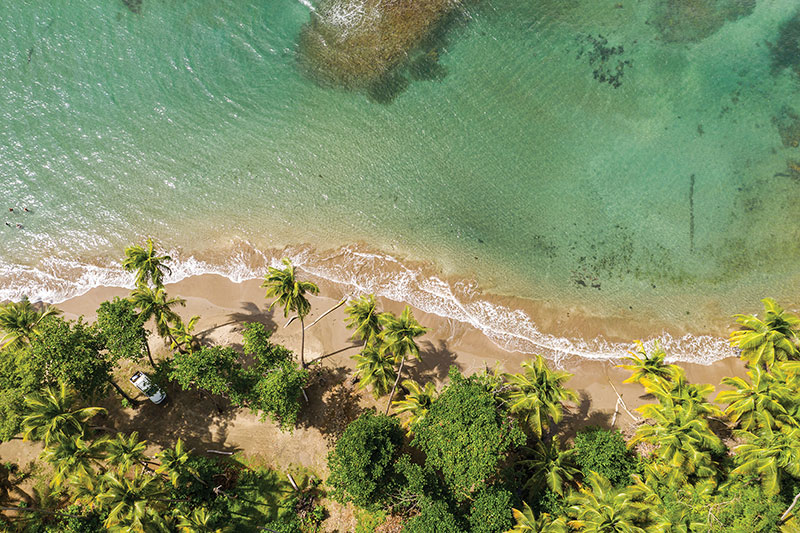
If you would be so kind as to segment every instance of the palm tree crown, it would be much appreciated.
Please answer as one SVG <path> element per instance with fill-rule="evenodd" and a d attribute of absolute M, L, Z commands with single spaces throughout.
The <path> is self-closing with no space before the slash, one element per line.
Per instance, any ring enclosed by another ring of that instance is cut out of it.
<path fill-rule="evenodd" d="M 371 386 L 373 395 L 377 398 L 389 392 L 393 382 L 396 378 L 393 357 L 389 354 L 382 353 L 379 349 L 371 345 L 366 345 L 360 354 L 351 357 L 356 363 L 356 369 L 355 374 L 359 379 L 359 390 Z"/>
<path fill-rule="evenodd" d="M 620 367 L 631 371 L 632 375 L 622 383 L 634 383 L 639 382 L 644 378 L 657 378 L 667 380 L 672 379 L 677 368 L 675 365 L 668 365 L 663 362 L 667 354 L 662 350 L 657 342 L 651 354 L 647 353 L 641 341 L 636 341 L 637 351 L 628 353 L 631 355 L 625 358 L 630 364 L 618 365 Z"/>
<path fill-rule="evenodd" d="M 519 415 L 521 419 L 538 437 L 542 436 L 544 430 L 548 427 L 550 418 L 555 423 L 559 422 L 563 415 L 562 401 L 577 401 L 577 396 L 574 390 L 565 388 L 564 383 L 573 375 L 567 372 L 550 370 L 542 356 L 536 355 L 534 359 L 522 363 L 523 373 L 517 374 L 506 374 L 506 378 L 512 389 L 508 395 L 511 412 Z"/>
<path fill-rule="evenodd" d="M 20 302 L 10 302 L 0 306 L 0 332 L 5 333 L 0 340 L 0 349 L 8 348 L 13 349 L 19 348 L 29 343 L 32 337 L 38 333 L 38 326 L 44 318 L 62 313 L 55 306 L 45 306 L 42 311 L 37 310 L 25 296 Z"/>
<path fill-rule="evenodd" d="M 393 401 L 392 404 L 398 414 L 406 412 L 411 414 L 401 425 L 408 430 L 424 419 L 431 405 L 436 399 L 438 395 L 435 384 L 431 381 L 426 382 L 424 387 L 412 379 L 407 379 L 402 382 L 402 385 L 407 391 L 403 400 Z"/>
<path fill-rule="evenodd" d="M 716 402 L 729 404 L 724 413 L 743 430 L 753 430 L 763 423 L 773 427 L 787 424 L 797 427 L 799 422 L 793 418 L 787 410 L 785 406 L 792 404 L 793 391 L 787 385 L 787 379 L 780 367 L 776 365 L 768 372 L 763 370 L 761 366 L 754 366 L 747 373 L 749 382 L 739 377 L 722 377 L 722 383 L 735 389 L 720 392 L 717 396 Z"/>
<path fill-rule="evenodd" d="M 312 282 L 300 281 L 296 278 L 294 267 L 287 258 L 282 258 L 285 269 L 270 268 L 261 287 L 266 289 L 265 298 L 276 298 L 269 306 L 270 311 L 277 303 L 283 309 L 285 318 L 292 312 L 296 312 L 301 319 L 305 317 L 310 310 L 310 304 L 305 296 L 307 292 L 315 295 L 319 293 L 319 287 Z"/>
<path fill-rule="evenodd" d="M 530 468 L 530 477 L 524 486 L 529 489 L 531 496 L 540 493 L 541 489 L 546 486 L 556 494 L 563 495 L 565 484 L 574 481 L 580 473 L 574 460 L 577 450 L 573 448 L 562 450 L 558 436 L 554 436 L 550 442 L 546 443 L 540 440 L 536 440 L 533 447 L 527 449 L 531 458 L 519 462 L 520 465 Z"/>
<path fill-rule="evenodd" d="M 43 440 L 46 447 L 61 436 L 68 437 L 84 435 L 84 423 L 97 414 L 104 413 L 105 409 L 98 407 L 75 408 L 77 394 L 62 383 L 58 388 L 47 386 L 39 393 L 32 394 L 26 397 L 24 401 L 27 413 L 22 422 L 24 430 L 23 438 L 27 440 Z"/>
<path fill-rule="evenodd" d="M 583 486 L 580 491 L 571 495 L 569 501 L 571 505 L 568 512 L 574 518 L 568 522 L 570 527 L 585 533 L 645 533 L 646 529 L 641 526 L 646 524 L 649 517 L 645 507 L 633 500 L 626 491 L 615 489 L 608 480 L 601 475 L 592 471 L 586 478 L 587 485 Z"/>
<path fill-rule="evenodd" d="M 156 509 L 155 501 L 165 494 L 158 477 L 147 475 L 138 470 L 131 478 L 122 476 L 111 470 L 103 475 L 105 490 L 97 495 L 97 501 L 109 512 L 104 527 L 124 531 L 149 531 L 159 521 Z"/>
<path fill-rule="evenodd" d="M 753 315 L 735 314 L 736 322 L 741 325 L 742 329 L 732 332 L 730 336 L 731 344 L 741 349 L 741 358 L 753 365 L 762 365 L 769 369 L 776 361 L 784 361 L 798 357 L 798 349 L 796 344 L 798 328 L 800 328 L 800 318 L 784 310 L 771 298 L 762 299 L 766 315 L 762 320 Z"/>
<path fill-rule="evenodd" d="M 384 329 L 380 332 L 380 337 L 383 342 L 382 350 L 393 354 L 396 361 L 409 355 L 419 359 L 419 348 L 414 339 L 425 334 L 428 330 L 419 324 L 414 317 L 409 305 L 405 307 L 399 318 L 390 313 L 383 313 L 379 315 L 379 319 L 380 323 Z"/>
<path fill-rule="evenodd" d="M 147 321 L 151 318 L 155 319 L 157 333 L 164 339 L 169 338 L 173 340 L 170 325 L 179 323 L 181 319 L 179 315 L 171 308 L 177 305 L 185 306 L 185 300 L 178 298 L 169 298 L 163 287 L 157 287 L 153 289 L 147 286 L 139 286 L 131 292 L 130 299 L 139 310 L 143 322 Z"/>
<path fill-rule="evenodd" d="M 169 255 L 157 256 L 154 248 L 154 244 L 152 239 L 148 238 L 144 247 L 136 245 L 130 246 L 125 249 L 125 258 L 122 265 L 125 270 L 136 274 L 136 286 L 147 286 L 151 280 L 155 287 L 163 287 L 163 281 L 164 273 L 171 274 L 171 270 L 165 263 L 172 260 Z"/>
<path fill-rule="evenodd" d="M 372 343 L 382 329 L 380 323 L 376 300 L 374 294 L 362 295 L 360 299 L 354 301 L 344 309 L 347 315 L 346 322 L 347 329 L 354 329 L 353 338 L 362 340 L 367 344 Z"/>

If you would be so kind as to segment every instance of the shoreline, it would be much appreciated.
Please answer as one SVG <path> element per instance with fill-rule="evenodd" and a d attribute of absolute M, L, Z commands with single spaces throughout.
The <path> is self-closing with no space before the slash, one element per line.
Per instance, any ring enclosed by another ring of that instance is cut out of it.
<path fill-rule="evenodd" d="M 237 284 L 260 279 L 270 266 L 277 266 L 281 257 L 288 256 L 297 267 L 316 282 L 330 287 L 328 292 L 344 296 L 348 294 L 373 293 L 393 301 L 405 302 L 423 311 L 467 324 L 482 331 L 499 349 L 530 354 L 539 353 L 556 361 L 575 357 L 597 360 L 613 360 L 625 355 L 634 340 L 641 339 L 649 346 L 657 338 L 668 355 L 668 361 L 707 364 L 736 355 L 726 340 L 733 322 L 710 303 L 701 313 L 713 318 L 692 323 L 699 328 L 692 332 L 682 325 L 634 311 L 632 307 L 601 311 L 595 306 L 580 301 L 536 299 L 500 295 L 483 290 L 475 280 L 443 275 L 435 265 L 411 260 L 399 260 L 361 244 L 321 251 L 309 245 L 260 250 L 248 243 L 233 250 L 223 250 L 219 255 L 201 259 L 172 250 L 168 254 L 178 258 L 168 283 L 180 283 L 197 276 L 219 275 Z M 70 289 L 78 296 L 53 289 L 52 282 L 69 283 L 50 272 L 47 284 L 32 298 L 59 304 L 103 288 L 133 288 L 133 277 L 121 270 L 118 263 L 109 260 L 105 265 L 72 263 L 70 274 L 77 278 Z M 12 295 L 12 289 L 0 290 L 0 298 L 20 297 L 21 293 L 33 294 L 29 286 Z M 14 287 L 13 277 L 5 286 Z"/>
<path fill-rule="evenodd" d="M 241 323 L 250 320 L 265 322 L 276 331 L 272 338 L 297 352 L 300 342 L 300 333 L 297 321 L 285 329 L 286 320 L 281 313 L 269 312 L 260 279 L 235 283 L 221 276 L 210 274 L 192 277 L 166 286 L 168 294 L 186 299 L 186 307 L 177 309 L 181 316 L 201 315 L 196 330 L 200 336 L 219 344 L 239 343 Z M 456 364 L 465 375 L 499 366 L 502 372 L 519 372 L 522 362 L 530 358 L 531 354 L 509 351 L 499 347 L 481 331 L 468 324 L 433 314 L 412 306 L 413 316 L 430 331 L 420 341 L 422 361 L 412 363 L 408 376 L 419 380 L 433 379 L 440 384 L 446 377 L 450 364 Z M 617 401 L 614 386 L 630 409 L 653 400 L 643 395 L 640 384 L 623 384 L 629 373 L 615 366 L 627 354 L 623 351 L 615 361 L 567 357 L 552 361 L 551 365 L 574 374 L 567 386 L 578 391 L 581 398 L 579 412 L 613 414 Z M 340 306 L 314 325 L 306 328 L 306 359 L 310 362 L 317 360 L 353 371 L 355 366 L 350 357 L 360 352 L 360 344 L 353 342 L 344 323 L 344 306 Z M 737 357 L 715 361 L 711 365 L 686 362 L 680 362 L 691 382 L 712 384 L 717 388 L 723 376 L 744 376 L 745 366 Z M 102 287 L 59 304 L 67 319 L 82 315 L 88 320 L 94 320 L 95 311 L 102 301 L 129 294 L 127 289 Z M 312 308 L 306 320 L 309 325 L 346 295 L 335 285 L 321 281 L 321 296 L 310 297 Z M 379 297 L 380 309 L 399 313 L 406 304 Z M 156 350 L 164 348 L 154 335 L 150 342 Z"/>

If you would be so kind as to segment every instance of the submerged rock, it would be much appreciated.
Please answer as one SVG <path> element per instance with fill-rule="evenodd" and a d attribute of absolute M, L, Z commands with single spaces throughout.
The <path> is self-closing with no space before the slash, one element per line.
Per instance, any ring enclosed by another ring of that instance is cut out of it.
<path fill-rule="evenodd" d="M 141 13 L 143 0 L 122 0 L 125 5 L 132 13 L 139 14 Z"/>
<path fill-rule="evenodd" d="M 727 22 L 736 20 L 753 12 L 756 0 L 667 0 L 655 3 L 658 7 L 653 21 L 660 33 L 663 40 L 669 42 L 698 42 L 708 37 L 717 31 Z"/>
<path fill-rule="evenodd" d="M 370 90 L 383 86 L 395 87 L 404 85 L 397 75 L 397 69 L 419 59 L 420 48 L 442 24 L 450 13 L 461 4 L 461 0 L 322 0 L 308 23 L 302 28 L 299 40 L 299 59 L 301 68 L 305 74 L 323 85 Z M 424 62 L 435 56 L 427 55 L 421 62 L 415 64 L 415 74 L 419 70 L 437 70 Z M 431 51 L 421 51 L 422 56 Z"/>
<path fill-rule="evenodd" d="M 772 63 L 772 73 L 777 76 L 785 69 L 789 68 L 800 77 L 800 10 L 794 16 L 782 24 L 779 29 L 778 39 L 775 44 L 768 43 L 770 48 Z"/>

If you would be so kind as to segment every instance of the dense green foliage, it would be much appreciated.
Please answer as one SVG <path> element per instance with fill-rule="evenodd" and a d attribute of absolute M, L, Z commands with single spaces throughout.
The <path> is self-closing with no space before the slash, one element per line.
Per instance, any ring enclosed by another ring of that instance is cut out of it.
<path fill-rule="evenodd" d="M 351 501 L 362 507 L 371 507 L 384 501 L 394 487 L 396 476 L 394 465 L 398 457 L 403 438 L 403 433 L 396 419 L 368 411 L 351 423 L 336 443 L 334 450 L 329 454 L 328 465 L 331 472 L 327 484 L 333 488 L 332 495 L 339 500 L 344 502 Z"/>
<path fill-rule="evenodd" d="M 632 482 L 631 476 L 638 471 L 638 462 L 636 458 L 628 449 L 620 431 L 594 427 L 581 430 L 576 436 L 574 442 L 574 459 L 585 477 L 590 471 L 595 471 L 607 478 L 615 487 L 623 486 Z"/>
<path fill-rule="evenodd" d="M 102 302 L 97 311 L 97 324 L 102 339 L 112 358 L 116 360 L 125 359 L 136 362 L 140 361 L 144 353 L 147 340 L 147 333 L 143 326 L 143 317 L 137 313 L 134 304 L 129 300 L 116 297 L 111 301 Z"/>
<path fill-rule="evenodd" d="M 469 516 L 470 533 L 503 533 L 512 527 L 513 523 L 511 508 L 512 508 L 512 495 L 508 490 L 490 487 L 478 493 L 472 503 Z"/>
<path fill-rule="evenodd" d="M 308 371 L 302 369 L 292 361 L 292 353 L 284 347 L 269 342 L 271 334 L 262 324 L 247 324 L 244 333 L 244 347 L 246 354 L 253 357 L 254 363 L 244 368 L 239 354 L 232 347 L 204 347 L 199 350 L 175 353 L 171 366 L 170 378 L 178 382 L 183 389 L 196 388 L 227 399 L 235 406 L 249 408 L 276 422 L 285 430 L 295 426 L 301 406 L 301 396 L 308 379 Z"/>
<path fill-rule="evenodd" d="M 403 533 L 464 533 L 464 529 L 461 522 L 458 517 L 453 514 L 447 504 L 443 501 L 439 500 L 423 499 L 420 504 L 420 512 L 405 523 L 403 529 Z"/>
<path fill-rule="evenodd" d="M 474 377 L 464 377 L 453 367 L 450 372 L 450 384 L 432 404 L 425 418 L 412 427 L 415 436 L 412 443 L 424 453 L 428 464 L 440 471 L 446 483 L 458 498 L 462 499 L 486 486 L 497 473 L 500 465 L 509 452 L 525 443 L 525 435 L 512 418 L 502 409 L 498 408 L 495 397 Z"/>

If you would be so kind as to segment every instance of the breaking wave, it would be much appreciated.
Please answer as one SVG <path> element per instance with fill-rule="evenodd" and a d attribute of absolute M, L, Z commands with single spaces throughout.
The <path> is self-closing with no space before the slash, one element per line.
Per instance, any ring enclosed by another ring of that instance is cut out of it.
<path fill-rule="evenodd" d="M 470 325 L 478 329 L 502 349 L 524 353 L 540 353 L 556 361 L 575 357 L 599 360 L 618 360 L 631 348 L 631 344 L 610 342 L 602 338 L 586 339 L 560 337 L 540 331 L 529 315 L 522 309 L 491 301 L 491 297 L 481 293 L 475 282 L 465 280 L 451 281 L 443 279 L 426 266 L 405 263 L 387 254 L 365 251 L 354 245 L 323 253 L 310 247 L 292 247 L 280 250 L 262 251 L 247 243 L 235 250 L 215 258 L 202 258 L 171 250 L 170 255 L 176 260 L 167 282 L 171 283 L 202 274 L 217 274 L 236 282 L 263 277 L 269 266 L 280 266 L 280 257 L 289 257 L 295 265 L 313 276 L 341 286 L 345 293 L 354 296 L 368 292 L 395 301 L 407 303 L 423 311 Z M 0 278 L 4 280 L 0 293 L 0 300 L 17 300 L 26 295 L 32 300 L 57 303 L 82 294 L 97 286 L 134 287 L 134 277 L 123 271 L 118 261 L 90 264 L 60 259 L 45 259 L 36 267 L 28 267 L 0 262 Z M 705 335 L 686 335 L 677 338 L 665 333 L 645 341 L 646 347 L 658 340 L 671 361 L 705 364 L 737 355 L 724 338 Z"/>

